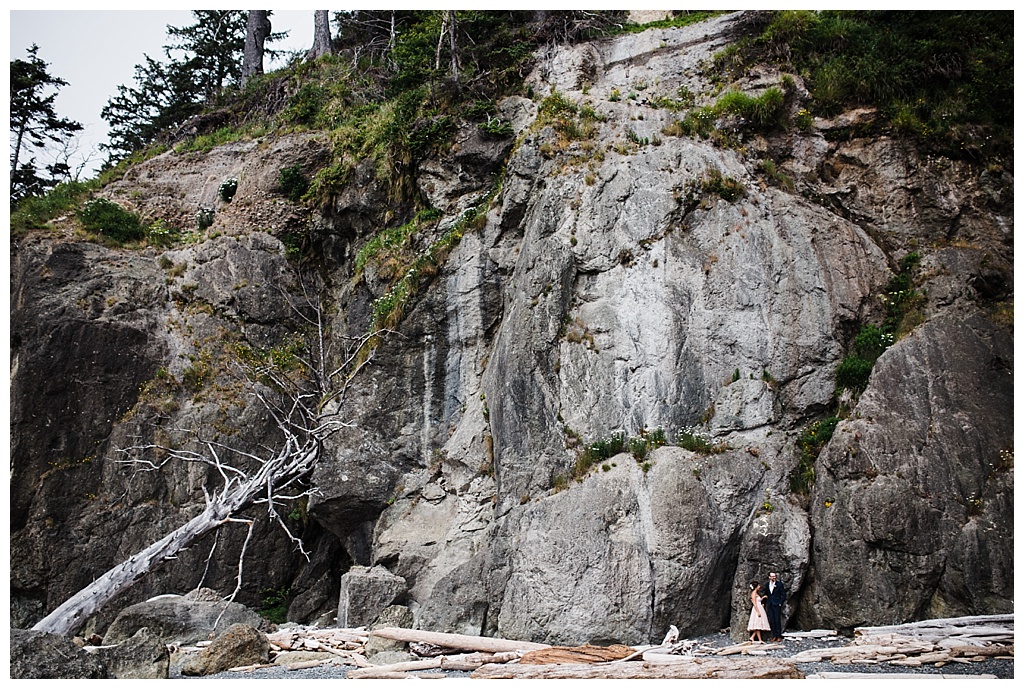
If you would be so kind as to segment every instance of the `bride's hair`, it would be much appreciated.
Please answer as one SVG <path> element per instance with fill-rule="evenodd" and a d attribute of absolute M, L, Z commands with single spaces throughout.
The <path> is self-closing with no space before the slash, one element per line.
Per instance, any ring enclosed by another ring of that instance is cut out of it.
<path fill-rule="evenodd" d="M 749 587 L 750 591 L 754 591 L 759 585 L 759 582 L 756 580 L 754 580 L 750 582 Z"/>

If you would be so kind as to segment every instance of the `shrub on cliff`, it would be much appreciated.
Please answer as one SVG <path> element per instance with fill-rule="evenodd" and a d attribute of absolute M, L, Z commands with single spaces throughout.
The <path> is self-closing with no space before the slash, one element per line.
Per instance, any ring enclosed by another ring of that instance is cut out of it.
<path fill-rule="evenodd" d="M 100 197 L 87 202 L 77 215 L 84 229 L 103 235 L 121 243 L 143 239 L 146 236 L 138 215 L 126 210 L 115 202 Z"/>

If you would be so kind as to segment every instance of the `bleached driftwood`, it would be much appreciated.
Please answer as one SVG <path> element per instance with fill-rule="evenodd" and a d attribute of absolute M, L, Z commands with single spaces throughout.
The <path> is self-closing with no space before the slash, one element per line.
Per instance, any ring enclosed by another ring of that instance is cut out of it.
<path fill-rule="evenodd" d="M 422 677 L 422 674 L 409 674 L 417 671 L 434 669 L 468 671 L 476 670 L 486 664 L 500 664 L 520 659 L 519 652 L 504 652 L 495 654 L 485 653 L 473 653 L 448 656 L 440 656 L 414 661 L 409 661 L 379 666 L 373 666 L 350 671 L 346 674 L 349 679 L 373 679 L 388 678 L 392 675 L 398 673 L 408 676 Z"/>
<path fill-rule="evenodd" d="M 441 667 L 441 657 L 433 658 L 415 661 L 409 661 L 353 670 L 348 672 L 346 676 L 350 679 L 379 678 L 382 673 L 402 673 L 420 670 L 437 669 Z"/>
<path fill-rule="evenodd" d="M 364 679 L 407 679 L 411 678 L 424 679 L 443 679 L 447 677 L 444 673 L 410 672 L 382 671 L 376 671 L 375 673 L 365 674 L 358 678 Z M 351 672 L 346 676 L 351 677 Z"/>
<path fill-rule="evenodd" d="M 411 642 L 423 642 L 455 649 L 486 652 L 529 651 L 550 648 L 550 645 L 516 640 L 510 640 L 493 637 L 482 637 L 391 627 L 378 629 L 371 631 L 370 635 L 393 640 Z"/>
<path fill-rule="evenodd" d="M 485 664 L 497 664 L 518 661 L 522 654 L 516 651 L 497 653 L 475 653 L 441 656 L 441 670 L 474 671 Z"/>
<path fill-rule="evenodd" d="M 508 664 L 504 665 L 485 665 L 471 674 L 471 678 L 492 679 L 705 679 L 716 678 L 739 679 L 799 679 L 805 676 L 789 659 L 771 658 L 707 658 L 686 658 L 680 662 L 668 664 L 655 664 L 640 662 L 584 664 L 536 665 Z"/>
<path fill-rule="evenodd" d="M 788 631 L 783 634 L 784 638 L 828 638 L 838 636 L 838 630 L 818 629 L 817 630 L 795 631 Z"/>
<path fill-rule="evenodd" d="M 871 627 L 860 627 L 855 629 L 855 640 L 883 638 L 912 638 L 937 644 L 941 643 L 948 645 L 950 640 L 956 640 L 957 645 L 984 645 L 997 643 L 1012 644 L 1014 627 L 1012 614 L 975 616 L 955 618 L 945 618 L 926 620 L 898 625 Z"/>
<path fill-rule="evenodd" d="M 741 643 L 713 650 L 714 655 L 724 656 L 735 655 L 747 655 L 755 651 L 764 651 L 777 649 L 784 647 L 782 645 L 759 642 L 754 642 L 746 641 Z"/>

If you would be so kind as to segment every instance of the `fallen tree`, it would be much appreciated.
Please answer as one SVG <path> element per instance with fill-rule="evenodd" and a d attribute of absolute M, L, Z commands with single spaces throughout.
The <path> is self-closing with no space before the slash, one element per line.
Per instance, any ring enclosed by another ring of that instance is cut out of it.
<path fill-rule="evenodd" d="M 73 634 L 97 611 L 165 561 L 227 523 L 243 523 L 249 527 L 239 560 L 237 586 L 229 601 L 241 588 L 243 560 L 255 521 L 237 516 L 254 505 L 266 507 L 266 517 L 282 527 L 301 552 L 301 541 L 292 534 L 277 508 L 285 503 L 310 493 L 302 484 L 320 460 L 324 440 L 348 424 L 341 416 L 345 394 L 354 376 L 373 358 L 365 349 L 382 335 L 379 331 L 351 341 L 342 356 L 332 356 L 330 331 L 324 321 L 320 289 L 313 300 L 303 285 L 304 303 L 296 304 L 285 294 L 298 317 L 306 324 L 305 354 L 297 371 L 286 371 L 273 362 L 273 357 L 241 356 L 235 363 L 244 376 L 252 396 L 270 413 L 283 438 L 276 449 L 261 457 L 215 441 L 197 439 L 198 451 L 153 444 L 142 444 L 120 450 L 129 458 L 123 461 L 142 471 L 157 471 L 169 462 L 201 463 L 211 467 L 220 477 L 222 485 L 211 493 L 203 487 L 205 507 L 199 515 L 111 569 L 45 616 L 31 629 L 61 635 Z"/>
<path fill-rule="evenodd" d="M 473 636 L 394 627 L 375 629 L 369 635 L 399 641 L 427 643 L 442 647 L 461 650 L 494 653 L 513 651 L 533 651 L 551 648 L 546 644 L 515 640 L 509 640 L 493 637 Z"/>
<path fill-rule="evenodd" d="M 505 664 L 501 665 L 493 664 L 485 665 L 472 673 L 470 678 L 493 679 L 709 679 L 716 678 L 739 679 L 801 679 L 805 676 L 790 659 L 772 658 L 692 658 L 669 664 L 650 664 L 645 662 L 539 665 Z"/>

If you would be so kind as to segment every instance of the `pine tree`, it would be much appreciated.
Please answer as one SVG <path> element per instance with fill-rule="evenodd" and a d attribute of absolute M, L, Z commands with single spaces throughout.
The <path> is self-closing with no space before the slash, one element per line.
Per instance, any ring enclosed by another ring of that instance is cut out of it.
<path fill-rule="evenodd" d="M 171 41 L 163 48 L 168 62 L 160 62 L 144 54 L 144 64 L 136 65 L 134 84 L 119 86 L 117 95 L 109 100 L 100 115 L 110 124 L 109 144 L 102 145 L 113 162 L 154 142 L 160 133 L 177 126 L 214 104 L 225 88 L 239 84 L 241 79 L 248 13 L 240 10 L 193 10 L 194 24 L 183 27 L 167 26 L 167 34 Z M 271 33 L 266 38 L 267 42 L 281 40 L 285 33 Z M 278 53 L 267 48 L 265 54 L 273 59 Z"/>
<path fill-rule="evenodd" d="M 38 46 L 34 44 L 27 49 L 28 60 L 11 60 L 10 133 L 11 141 L 10 176 L 10 195 L 12 203 L 28 195 L 37 195 L 66 178 L 69 172 L 67 165 L 56 162 L 46 167 L 49 177 L 41 176 L 34 157 L 24 160 L 28 146 L 43 150 L 50 144 L 65 144 L 74 133 L 83 130 L 82 125 L 75 121 L 57 116 L 54 103 L 60 87 L 69 84 L 64 80 L 49 74 L 47 70 L 48 65 L 37 56 Z M 58 89 L 48 95 L 44 95 L 50 87 Z"/>
<path fill-rule="evenodd" d="M 213 100 L 225 86 L 238 82 L 241 77 L 243 52 L 248 19 L 246 10 L 193 10 L 192 14 L 197 23 L 183 27 L 167 26 L 168 35 L 174 42 L 165 48 L 168 57 L 182 69 L 190 73 L 204 100 Z M 175 55 L 180 53 L 181 57 L 175 60 Z"/>

